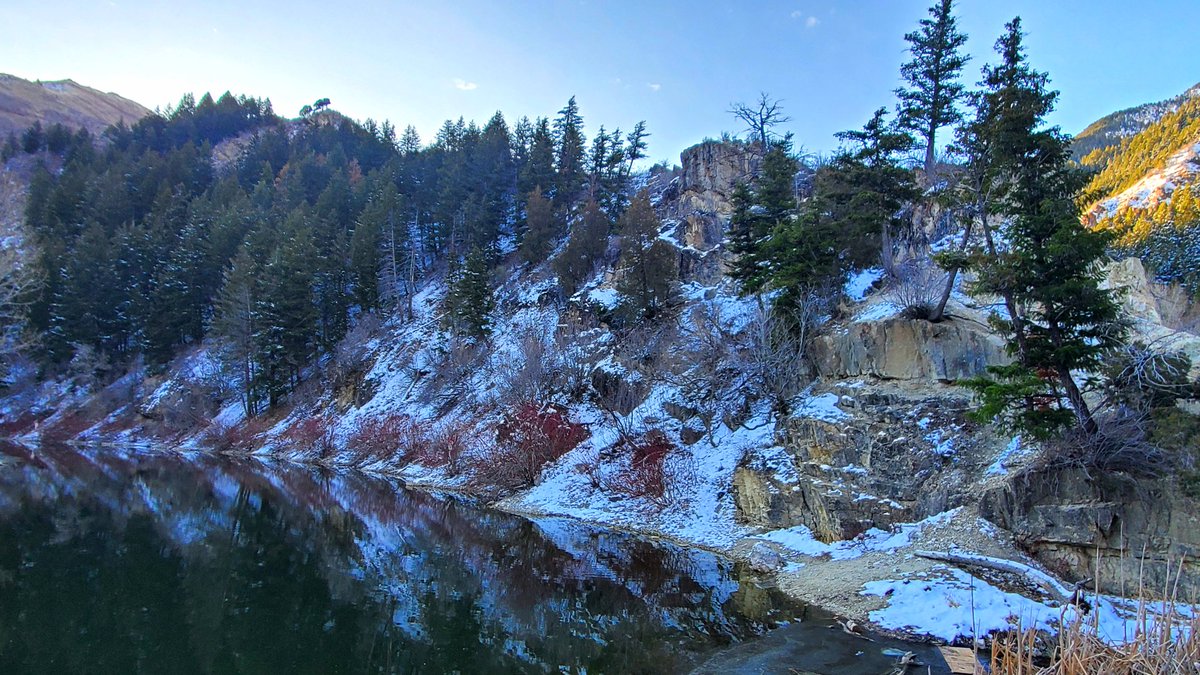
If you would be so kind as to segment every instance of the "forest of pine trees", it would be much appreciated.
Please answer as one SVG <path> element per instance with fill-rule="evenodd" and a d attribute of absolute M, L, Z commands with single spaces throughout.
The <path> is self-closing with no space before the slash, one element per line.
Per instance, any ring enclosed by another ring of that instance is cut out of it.
<path fill-rule="evenodd" d="M 119 366 L 142 360 L 152 372 L 165 366 L 181 347 L 211 338 L 251 414 L 271 407 L 299 383 L 313 358 L 331 351 L 361 312 L 411 317 L 417 283 L 448 270 L 447 326 L 466 336 L 488 335 L 492 271 L 509 239 L 529 262 L 542 262 L 577 220 L 582 224 L 570 239 L 570 258 L 561 262 L 568 296 L 591 271 L 617 218 L 628 204 L 632 167 L 644 155 L 647 132 L 640 122 L 629 135 L 601 128 L 589 147 L 574 97 L 554 118 L 521 119 L 512 129 L 499 112 L 482 127 L 462 119 L 446 122 L 427 146 L 410 126 L 398 138 L 391 124 L 356 123 L 322 106 L 292 123 L 275 116 L 269 101 L 226 94 L 218 99 L 185 97 L 176 108 L 106 131 L 102 140 L 36 125 L 20 138 L 9 138 L 5 154 L 49 152 L 60 157 L 62 172 L 39 171 L 31 183 L 26 218 L 42 282 L 29 302 L 28 322 L 37 339 L 37 358 L 51 374 L 81 354 Z M 213 148 L 224 142 L 243 146 L 235 167 L 214 170 Z"/>

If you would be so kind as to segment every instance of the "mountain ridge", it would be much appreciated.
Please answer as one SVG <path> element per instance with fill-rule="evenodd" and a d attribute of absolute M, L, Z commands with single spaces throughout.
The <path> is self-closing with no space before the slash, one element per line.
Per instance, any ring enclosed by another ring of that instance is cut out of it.
<path fill-rule="evenodd" d="M 131 124 L 152 112 L 139 103 L 113 92 L 104 92 L 69 79 L 46 81 L 32 81 L 10 74 L 0 73 L 0 137 L 10 134 L 19 134 L 36 122 L 46 126 L 58 123 L 74 129 L 85 128 L 94 135 L 111 125 L 121 121 Z"/>
<path fill-rule="evenodd" d="M 1120 144 L 1123 140 L 1136 135 L 1157 122 L 1165 115 L 1172 112 L 1189 99 L 1200 96 L 1200 82 L 1177 95 L 1160 101 L 1145 103 L 1109 113 L 1092 122 L 1075 136 L 1072 145 L 1072 155 L 1078 162 L 1089 164 L 1084 158 L 1098 150 L 1103 154 Z"/>

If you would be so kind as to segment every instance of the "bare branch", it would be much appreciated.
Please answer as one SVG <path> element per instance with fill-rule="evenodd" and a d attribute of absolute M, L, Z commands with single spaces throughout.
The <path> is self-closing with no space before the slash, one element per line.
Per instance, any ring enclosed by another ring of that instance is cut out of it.
<path fill-rule="evenodd" d="M 763 91 L 755 103 L 749 104 L 740 102 L 732 103 L 728 112 L 747 124 L 745 131 L 749 132 L 761 145 L 764 152 L 769 148 L 773 139 L 779 136 L 772 131 L 777 126 L 792 121 L 792 117 L 783 114 L 782 100 L 772 98 Z"/>

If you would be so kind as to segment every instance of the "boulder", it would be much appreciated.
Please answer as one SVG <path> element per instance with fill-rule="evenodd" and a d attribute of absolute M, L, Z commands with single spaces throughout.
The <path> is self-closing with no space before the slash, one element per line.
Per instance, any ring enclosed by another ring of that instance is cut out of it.
<path fill-rule="evenodd" d="M 783 567 L 785 562 L 781 554 L 765 542 L 756 542 L 750 550 L 747 557 L 747 564 L 752 571 L 765 574 L 773 573 Z"/>

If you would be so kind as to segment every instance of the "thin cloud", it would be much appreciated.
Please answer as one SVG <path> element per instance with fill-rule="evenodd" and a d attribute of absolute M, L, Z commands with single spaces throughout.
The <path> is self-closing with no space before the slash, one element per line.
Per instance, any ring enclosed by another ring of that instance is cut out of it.
<path fill-rule="evenodd" d="M 660 83 L 647 83 L 648 88 L 655 92 L 661 91 L 662 86 Z"/>
<path fill-rule="evenodd" d="M 472 91 L 478 88 L 477 83 L 466 81 L 460 78 L 454 78 L 453 83 L 455 88 L 462 91 Z"/>
<path fill-rule="evenodd" d="M 814 16 L 809 16 L 805 21 L 805 27 L 810 29 L 815 27 L 821 22 L 818 18 Z"/>

